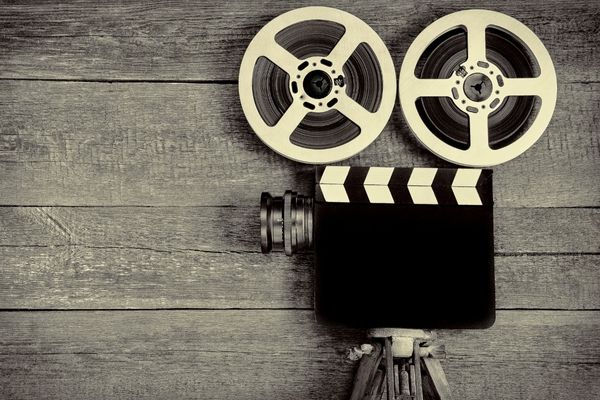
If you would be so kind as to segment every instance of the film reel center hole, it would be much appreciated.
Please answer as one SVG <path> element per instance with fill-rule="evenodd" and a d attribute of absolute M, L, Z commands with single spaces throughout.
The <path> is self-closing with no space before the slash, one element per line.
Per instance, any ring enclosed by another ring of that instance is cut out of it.
<path fill-rule="evenodd" d="M 332 86 L 332 81 L 329 75 L 325 72 L 321 70 L 314 70 L 307 74 L 303 81 L 303 88 L 305 93 L 312 98 L 316 99 L 320 99 L 324 98 L 331 92 Z"/>
<path fill-rule="evenodd" d="M 463 87 L 465 94 L 470 100 L 478 102 L 483 101 L 489 98 L 493 90 L 492 81 L 485 75 L 481 73 L 475 73 L 470 75 L 465 79 Z"/>

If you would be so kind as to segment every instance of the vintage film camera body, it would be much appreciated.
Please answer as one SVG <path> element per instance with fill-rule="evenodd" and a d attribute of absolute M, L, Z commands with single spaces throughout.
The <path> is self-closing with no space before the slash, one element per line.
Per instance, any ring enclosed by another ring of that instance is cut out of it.
<path fill-rule="evenodd" d="M 313 250 L 315 263 L 315 309 L 318 320 L 331 323 L 363 327 L 450 328 L 483 328 L 493 324 L 495 313 L 493 251 L 492 175 L 490 170 L 464 169 L 334 167 L 317 167 L 314 197 L 306 197 L 290 191 L 278 198 L 264 192 L 261 199 L 261 247 L 263 252 L 284 251 L 289 255 L 302 251 Z"/>
<path fill-rule="evenodd" d="M 543 44 L 531 30 L 512 17 L 489 10 L 464 10 L 441 17 L 419 33 L 404 55 L 398 81 L 389 51 L 376 32 L 356 16 L 328 7 L 306 7 L 283 13 L 264 26 L 249 44 L 240 67 L 239 84 L 241 105 L 253 131 L 272 150 L 294 161 L 320 165 L 338 162 L 359 153 L 378 137 L 391 117 L 397 89 L 405 122 L 420 144 L 443 159 L 457 165 L 479 168 L 497 165 L 517 157 L 534 144 L 548 126 L 556 103 L 557 85 L 553 62 Z M 373 353 L 362 357 L 355 379 L 351 398 L 424 399 L 424 393 L 430 398 L 450 400 L 450 392 L 431 333 L 422 328 L 487 328 L 495 322 L 492 170 L 458 169 L 321 166 L 316 168 L 314 193 L 303 195 L 289 190 L 282 196 L 261 195 L 261 251 L 283 251 L 290 256 L 299 251 L 313 251 L 315 271 L 315 308 L 317 320 L 344 326 L 371 328 L 369 335 L 375 340 Z"/>
<path fill-rule="evenodd" d="M 346 12 L 326 7 L 307 7 L 285 12 L 264 26 L 248 46 L 240 67 L 239 86 L 241 104 L 248 122 L 259 138 L 274 151 L 297 162 L 324 165 L 344 160 L 362 151 L 380 135 L 391 116 L 397 92 L 405 121 L 419 143 L 438 156 L 457 165 L 479 168 L 497 165 L 517 157 L 535 143 L 550 122 L 556 101 L 557 85 L 553 63 L 543 44 L 529 28 L 510 16 L 487 10 L 464 10 L 441 17 L 423 30 L 414 40 L 404 55 L 398 81 L 389 51 L 375 31 L 358 18 Z M 264 193 L 261 199 L 261 239 L 263 252 L 284 251 L 289 255 L 302 250 L 313 251 L 315 263 L 315 308 L 319 320 L 361 327 L 485 328 L 494 322 L 494 297 L 492 179 L 491 170 L 467 169 L 337 167 L 316 167 L 315 192 L 304 196 L 290 191 L 277 198 Z"/>

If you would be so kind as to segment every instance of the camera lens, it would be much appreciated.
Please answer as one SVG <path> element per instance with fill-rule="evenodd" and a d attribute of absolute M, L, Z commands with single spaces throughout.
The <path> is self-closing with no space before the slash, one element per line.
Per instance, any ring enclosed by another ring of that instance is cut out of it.
<path fill-rule="evenodd" d="M 284 251 L 289 256 L 301 250 L 312 248 L 313 230 L 313 201 L 311 197 L 304 196 L 292 191 L 286 191 L 282 197 L 273 197 L 264 191 L 261 195 L 261 207 L 260 211 L 261 227 L 261 252 L 266 253 L 273 251 L 279 252 Z"/>

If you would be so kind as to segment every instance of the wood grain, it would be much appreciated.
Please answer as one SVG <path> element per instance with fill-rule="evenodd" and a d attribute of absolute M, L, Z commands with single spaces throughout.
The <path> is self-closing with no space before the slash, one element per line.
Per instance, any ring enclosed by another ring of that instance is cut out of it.
<path fill-rule="evenodd" d="M 316 325 L 312 310 L 313 278 L 311 254 L 291 258 L 258 253 L 258 196 L 263 189 L 279 195 L 288 188 L 311 194 L 312 167 L 293 163 L 271 152 L 254 136 L 240 109 L 236 81 L 243 52 L 254 34 L 272 17 L 309 2 L 190 2 L 182 0 L 163 2 L 73 0 L 50 4 L 43 1 L 0 1 L 0 223 L 0 308 L 19 311 L 0 311 L 0 398 L 150 398 L 347 399 L 357 364 L 346 359 L 347 350 L 365 340 L 361 331 Z M 388 44 L 397 69 L 410 43 L 425 26 L 445 14 L 465 8 L 487 8 L 511 14 L 529 26 L 548 47 L 558 72 L 559 92 L 555 116 L 541 141 L 519 158 L 494 169 L 496 274 L 498 320 L 489 331 L 439 331 L 448 353 L 444 367 L 456 399 L 596 399 L 600 390 L 600 243 L 600 142 L 598 132 L 599 96 L 600 3 L 581 0 L 534 2 L 451 1 L 345 2 L 339 0 L 324 3 L 350 11 L 370 24 Z M 414 139 L 397 108 L 387 128 L 373 145 L 344 165 L 451 166 L 425 151 Z"/>
<path fill-rule="evenodd" d="M 259 222 L 257 208 L 186 207 L 1 207 L 0 212 L 0 257 L 3 261 L 0 277 L 0 308 L 14 309 L 57 308 L 61 309 L 158 308 L 313 308 L 313 278 L 311 254 L 288 257 L 281 254 L 262 255 L 258 252 Z M 597 241 L 600 213 L 597 209 L 495 209 L 496 227 L 496 279 L 498 308 L 600 309 L 600 254 Z"/>
<path fill-rule="evenodd" d="M 329 328 L 316 324 L 311 311 L 207 311 L 116 312 L 58 312 L 0 313 L 0 397 L 90 398 L 123 397 L 150 398 L 221 398 L 340 399 L 348 396 L 356 363 L 347 360 L 346 351 L 364 340 L 362 332 Z M 595 399 L 600 388 L 599 343 L 600 314 L 596 312 L 512 312 L 501 312 L 494 327 L 483 331 L 442 331 L 439 336 L 446 344 L 449 358 L 443 363 L 455 397 L 467 400 L 484 398 L 497 399 Z"/>
<path fill-rule="evenodd" d="M 88 0 L 62 2 L 58 5 L 20 1 L 3 4 L 0 16 L 0 76 L 6 78 L 82 79 L 101 80 L 236 80 L 243 53 L 252 38 L 264 24 L 279 14 L 294 8 L 315 4 L 309 1 L 276 2 L 268 1 L 253 2 L 251 7 L 244 2 L 189 2 L 181 0 L 150 4 L 138 1 L 110 1 L 99 3 Z M 600 76 L 597 65 L 599 43 L 597 14 L 600 8 L 598 4 L 582 0 L 534 2 L 506 2 L 469 0 L 458 3 L 450 0 L 438 1 L 358 1 L 350 3 L 339 0 L 318 3 L 349 11 L 362 19 L 378 32 L 390 50 L 398 70 L 409 45 L 418 33 L 437 18 L 460 9 L 479 8 L 496 10 L 514 16 L 527 25 L 540 37 L 551 53 L 559 76 L 563 82 L 598 81 Z"/>
<path fill-rule="evenodd" d="M 45 246 L 82 245 L 98 247 L 137 248 L 163 251 L 252 252 L 260 252 L 260 234 L 259 199 L 255 199 L 253 207 L 0 207 L 0 223 L 4 229 L 0 231 L 0 246 Z M 496 254 L 600 253 L 600 244 L 597 239 L 600 235 L 600 210 L 584 208 L 494 208 L 494 231 Z"/>
<path fill-rule="evenodd" d="M 254 253 L 229 253 L 186 250 L 162 251 L 139 248 L 98 248 L 81 245 L 49 247 L 0 247 L 0 257 L 3 261 L 3 270 L 0 279 L 0 309 L 101 309 L 174 308 L 313 308 L 313 281 L 312 258 L 308 256 L 289 258 L 282 254 L 266 256 Z M 523 308 L 536 309 L 600 309 L 600 292 L 599 255 L 524 255 L 524 256 L 496 256 L 496 287 L 497 307 L 501 309 Z"/>
<path fill-rule="evenodd" d="M 262 189 L 281 194 L 286 188 L 312 194 L 312 167 L 287 160 L 268 149 L 250 130 L 240 109 L 236 85 L 152 84 L 142 83 L 126 84 L 53 82 L 0 81 L 0 112 L 5 122 L 0 128 L 0 205 L 235 205 L 254 206 Z M 502 207 L 580 207 L 600 205 L 600 143 L 597 128 L 599 83 L 560 84 L 562 93 L 550 128 L 535 146 L 518 158 L 494 169 L 495 204 Z M 369 148 L 343 164 L 371 166 L 450 166 L 423 149 L 415 140 L 396 109 L 389 126 Z"/>

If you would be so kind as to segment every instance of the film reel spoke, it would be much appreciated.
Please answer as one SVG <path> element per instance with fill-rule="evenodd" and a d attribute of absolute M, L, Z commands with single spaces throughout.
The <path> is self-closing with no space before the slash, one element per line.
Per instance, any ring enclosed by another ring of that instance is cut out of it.
<path fill-rule="evenodd" d="M 483 154 L 490 151 L 488 134 L 489 136 L 488 121 L 488 114 L 484 112 L 469 113 L 469 125 L 470 145 L 467 151 Z"/>
<path fill-rule="evenodd" d="M 345 26 L 346 31 L 335 46 L 331 51 L 328 57 L 333 63 L 341 68 L 356 49 L 362 41 L 361 37 L 357 34 L 351 29 L 347 26 Z"/>
<path fill-rule="evenodd" d="M 342 95 L 344 96 L 340 96 L 339 100 L 335 107 L 338 111 L 355 124 L 361 129 L 361 131 L 366 129 L 373 118 L 373 114 L 347 95 Z"/>
<path fill-rule="evenodd" d="M 271 133 L 273 141 L 281 141 L 289 143 L 289 139 L 292 134 L 305 117 L 308 111 L 299 101 L 294 101 L 282 116 L 278 122 L 271 128 Z"/>
<path fill-rule="evenodd" d="M 293 75 L 301 61 L 292 54 L 282 47 L 272 38 L 271 40 L 264 44 L 263 55 L 265 57 L 291 76 Z"/>
<path fill-rule="evenodd" d="M 464 24 L 463 24 L 467 30 L 467 51 L 468 63 L 476 64 L 477 62 L 486 60 L 486 30 L 487 24 L 480 20 L 466 20 Z"/>
<path fill-rule="evenodd" d="M 410 87 L 402 87 L 403 90 L 411 92 L 414 96 L 413 101 L 421 97 L 452 97 L 452 90 L 454 86 L 455 80 L 454 78 L 442 79 L 426 79 L 414 78 L 410 83 Z"/>
<path fill-rule="evenodd" d="M 544 97 L 549 94 L 551 89 L 546 85 L 541 77 L 537 77 L 533 78 L 503 78 L 503 85 L 501 88 L 501 93 L 505 96 L 535 96 Z"/>

